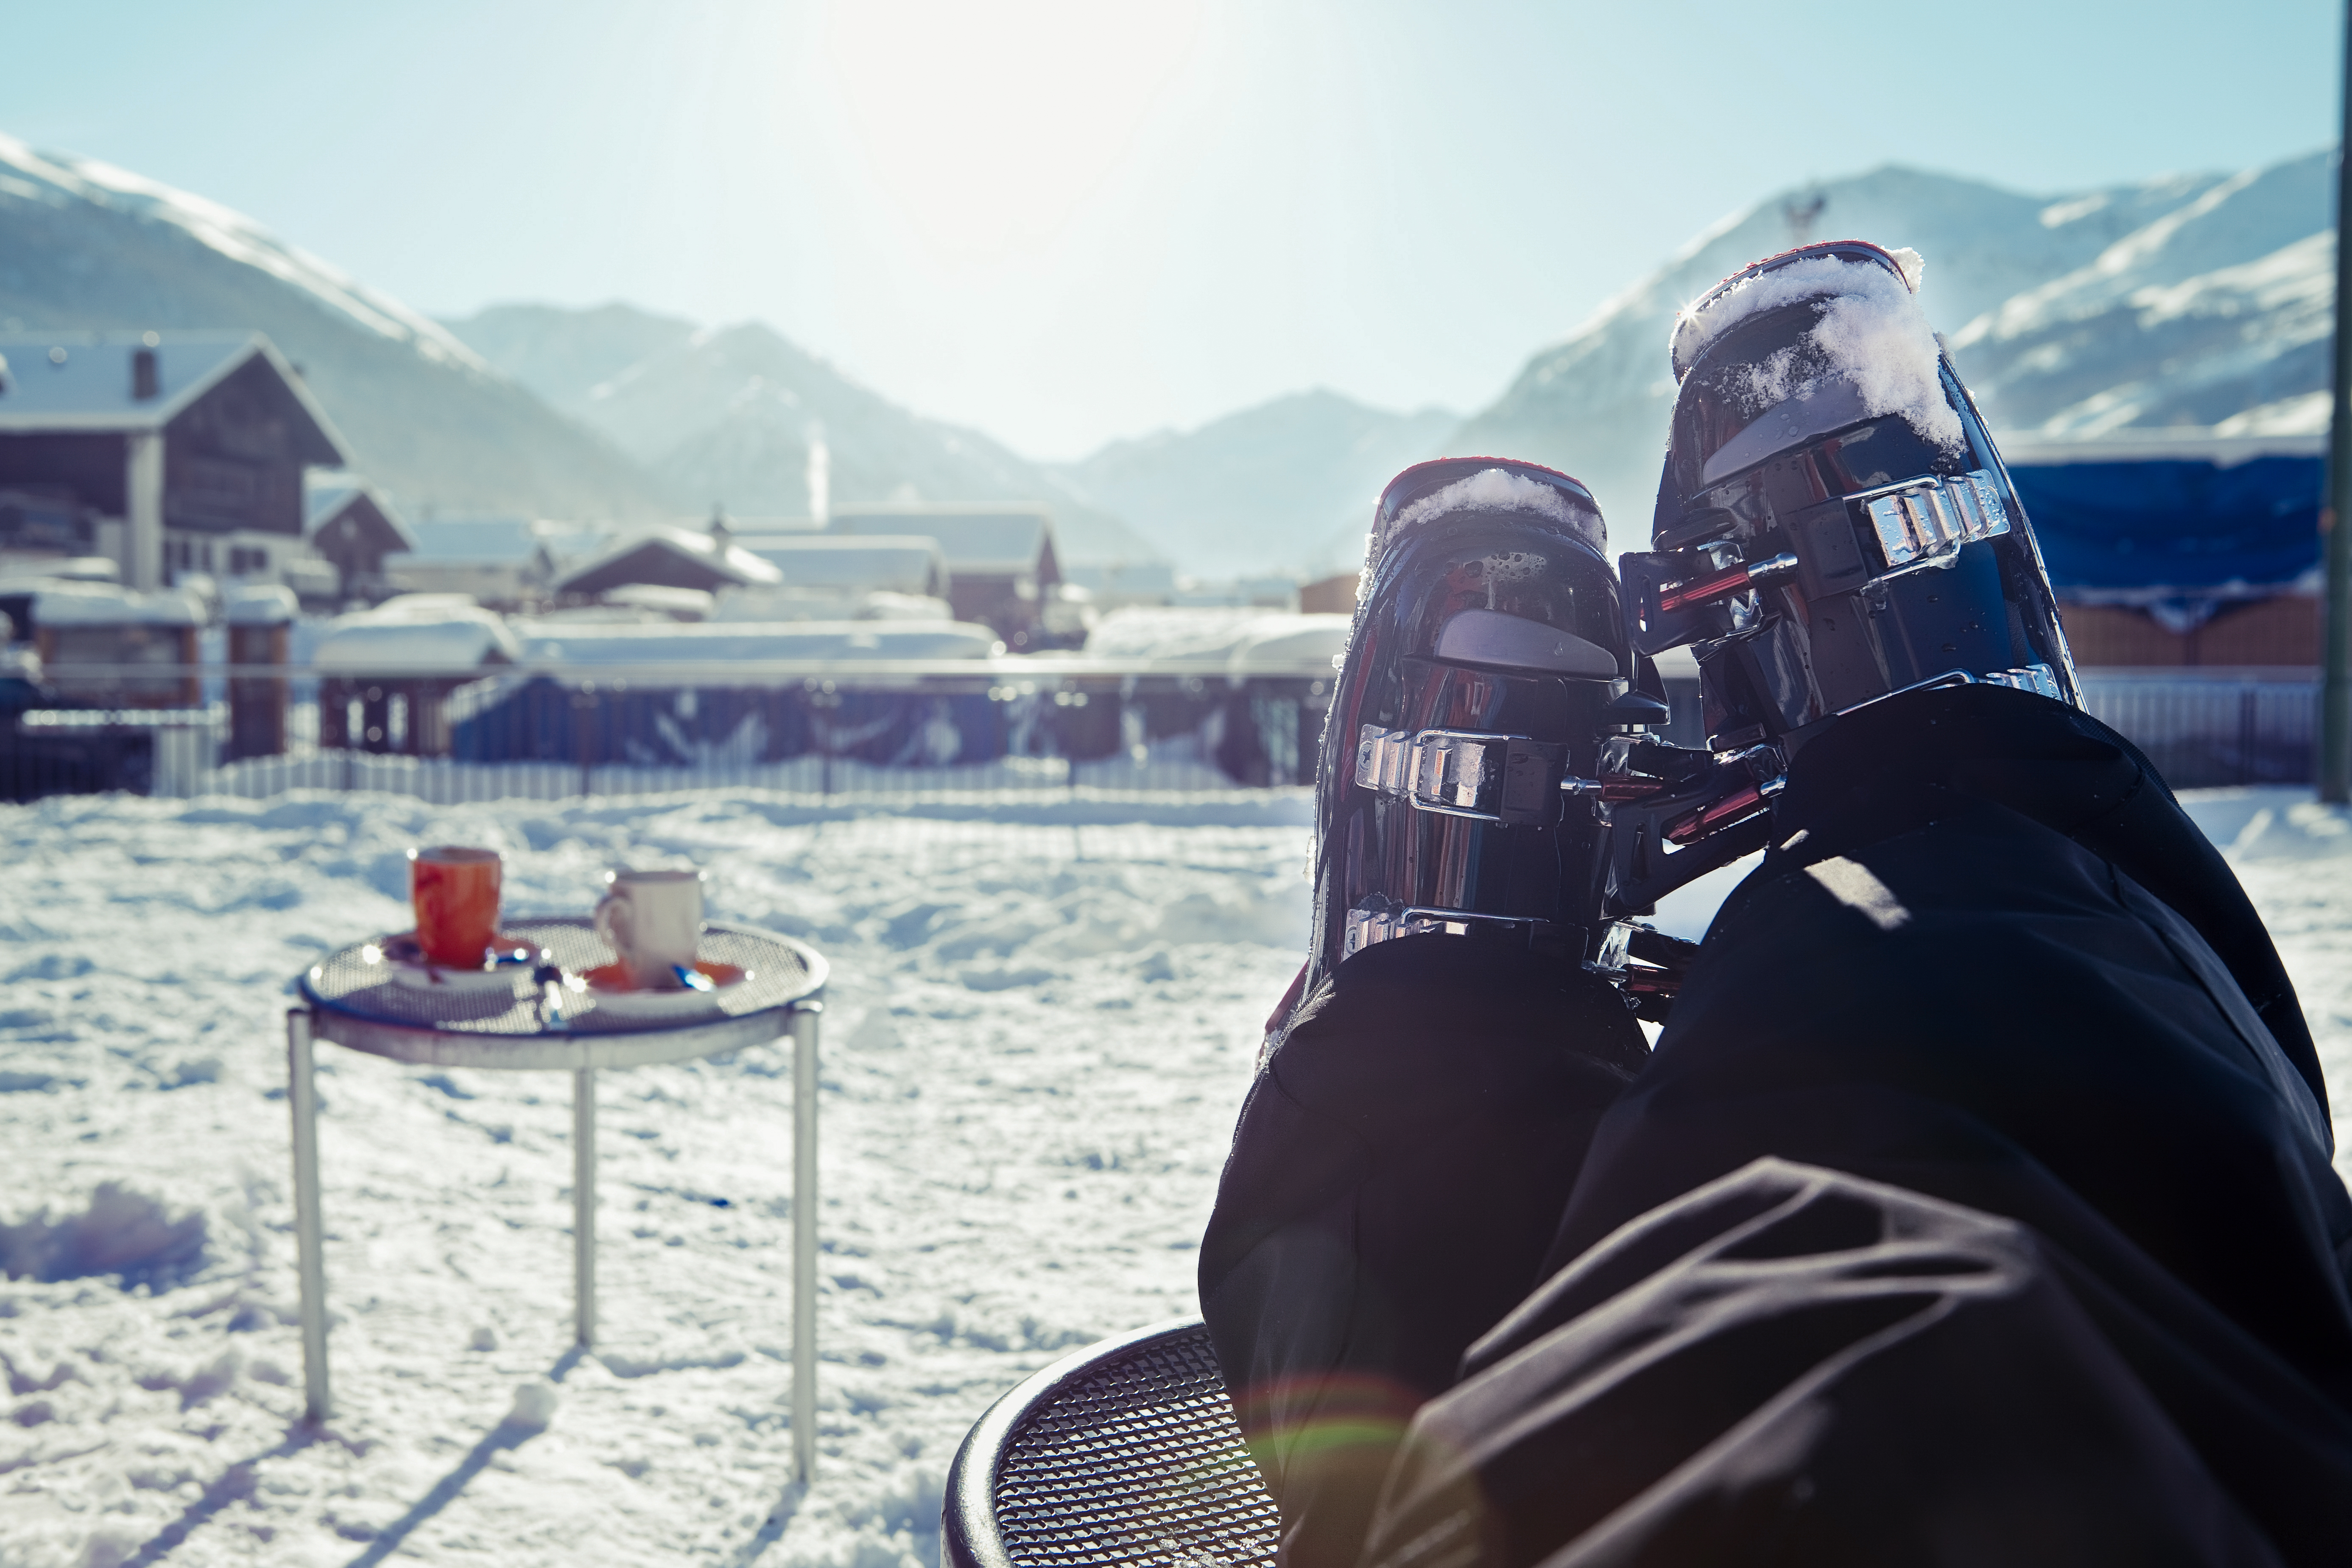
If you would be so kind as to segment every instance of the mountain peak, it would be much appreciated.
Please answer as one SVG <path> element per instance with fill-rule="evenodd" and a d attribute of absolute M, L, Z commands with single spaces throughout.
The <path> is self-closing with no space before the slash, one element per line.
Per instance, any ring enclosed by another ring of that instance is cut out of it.
<path fill-rule="evenodd" d="M 0 322 L 28 330 L 259 331 L 304 372 L 304 380 L 348 440 L 359 468 L 413 512 L 434 508 L 622 521 L 668 511 L 651 484 L 595 437 L 490 372 L 481 357 L 444 327 L 220 205 L 96 161 L 37 151 L 14 137 L 0 140 Z"/>
<path fill-rule="evenodd" d="M 1589 482 L 1625 538 L 1638 538 L 1654 490 L 1675 385 L 1666 353 L 1671 323 L 1683 304 L 1737 268 L 1810 238 L 1852 237 L 1918 250 L 1929 265 L 1919 302 L 1949 342 L 1979 402 L 1999 427 L 2053 436 L 2133 424 L 2213 423 L 2255 406 L 2287 406 L 2326 378 L 2311 355 L 2327 298 L 2314 270 L 2313 237 L 2329 226 L 2329 153 L 2303 155 L 2239 174 L 2174 174 L 2094 192 L 2033 195 L 1901 163 L 1787 189 L 1711 225 L 1650 275 L 1635 281 L 1564 340 L 1536 353 L 1497 400 L 1455 433 L 1449 449 L 1503 451 L 1557 466 Z"/>
<path fill-rule="evenodd" d="M 14 175 L 11 195 L 60 207 L 76 201 L 107 208 L 145 223 L 170 226 L 228 259 L 260 269 L 309 294 L 317 303 L 383 337 L 414 343 L 420 353 L 479 370 L 487 368 L 478 355 L 431 319 L 366 286 L 319 258 L 280 240 L 256 221 L 220 204 L 92 159 L 35 149 L 22 141 L 0 133 L 0 165 Z"/>
<path fill-rule="evenodd" d="M 1334 566 L 1335 537 L 1360 541 L 1364 520 L 1388 479 L 1403 467 L 1436 452 L 1458 416 L 1434 406 L 1402 415 L 1371 407 L 1328 388 L 1318 387 L 1282 395 L 1186 431 L 1164 430 L 1113 442 L 1058 472 L 1081 494 L 1128 519 L 1184 571 L 1205 577 L 1288 571 L 1318 574 Z"/>
<path fill-rule="evenodd" d="M 720 500 L 740 517 L 800 515 L 807 509 L 810 445 L 821 437 L 827 448 L 828 490 L 833 505 L 905 501 L 1042 505 L 1054 515 L 1058 551 L 1066 561 L 1153 560 L 1156 553 L 1112 516 L 1072 496 L 1059 478 L 978 432 L 923 417 L 892 403 L 761 321 L 704 326 L 624 308 L 587 311 L 537 306 L 510 308 L 455 322 L 497 368 L 599 431 L 647 469 L 673 494 Z"/>

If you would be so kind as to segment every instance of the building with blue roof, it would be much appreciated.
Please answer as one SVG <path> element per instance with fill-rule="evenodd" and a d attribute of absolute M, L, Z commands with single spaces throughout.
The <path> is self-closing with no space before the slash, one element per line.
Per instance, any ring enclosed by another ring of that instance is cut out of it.
<path fill-rule="evenodd" d="M 2021 446 L 2007 454 L 2011 477 L 2042 549 L 2079 666 L 2310 666 L 2318 663 L 2326 464 L 2325 436 L 2219 437 L 2204 431 L 2154 431 L 2062 445 Z"/>

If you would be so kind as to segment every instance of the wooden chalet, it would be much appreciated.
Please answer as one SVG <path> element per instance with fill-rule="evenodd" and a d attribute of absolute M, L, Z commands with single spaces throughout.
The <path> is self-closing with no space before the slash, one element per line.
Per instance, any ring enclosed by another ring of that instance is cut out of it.
<path fill-rule="evenodd" d="M 418 541 L 380 492 L 364 481 L 347 476 L 312 483 L 306 492 L 305 532 L 311 550 L 335 572 L 338 600 L 380 600 L 393 593 L 384 561 L 389 554 L 415 551 Z"/>
<path fill-rule="evenodd" d="M 104 555 L 117 562 L 126 588 L 150 592 L 187 574 L 278 581 L 295 561 L 308 561 L 303 472 L 310 467 L 343 467 L 349 460 L 344 443 L 296 371 L 261 334 L 249 332 L 150 331 L 0 335 L 0 549 L 14 557 Z"/>

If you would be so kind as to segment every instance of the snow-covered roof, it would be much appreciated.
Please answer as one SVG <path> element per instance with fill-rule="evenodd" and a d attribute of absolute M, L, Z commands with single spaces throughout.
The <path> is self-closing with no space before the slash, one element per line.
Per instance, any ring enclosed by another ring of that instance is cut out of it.
<path fill-rule="evenodd" d="M 624 585 L 646 584 L 705 589 L 777 584 L 784 579 L 776 566 L 748 550 L 704 532 L 663 526 L 626 539 L 558 577 L 551 585 L 556 593 L 591 595 Z"/>
<path fill-rule="evenodd" d="M 2324 458 L 2329 440 L 2325 431 L 2261 435 L 2222 435 L 2210 428 L 2191 427 L 2115 430 L 2096 437 L 2075 440 L 2014 437 L 2000 440 L 2000 453 L 2010 468 L 2159 461 L 2202 462 L 2224 469 L 2261 458 L 2279 457 Z"/>
<path fill-rule="evenodd" d="M 315 648 L 311 663 L 322 673 L 391 676 L 411 673 L 433 674 L 514 661 L 522 655 L 522 647 L 501 618 L 460 595 L 418 595 L 396 597 L 371 610 L 339 617 Z"/>
<path fill-rule="evenodd" d="M 952 620 L 952 611 L 948 601 L 932 595 L 905 594 L 887 590 L 877 590 L 861 595 L 853 618 L 862 620 L 925 621 Z"/>
<path fill-rule="evenodd" d="M 0 432 L 86 431 L 116 432 L 160 429 L 256 357 L 265 361 L 315 428 L 313 448 L 331 448 L 334 456 L 313 460 L 343 462 L 346 447 L 332 422 L 293 369 L 264 335 L 256 331 L 87 331 L 0 334 Z M 157 378 L 154 395 L 135 397 L 133 362 L 142 352 L 152 353 Z"/>
<path fill-rule="evenodd" d="M 950 574 L 1020 574 L 1038 572 L 1053 563 L 1052 529 L 1048 514 L 1034 508 L 839 508 L 833 516 L 831 532 L 852 535 L 928 536 L 936 541 Z"/>
<path fill-rule="evenodd" d="M 778 661 L 985 658 L 1002 651 L 1003 644 L 991 627 L 966 623 L 866 620 L 823 622 L 599 625 L 519 622 L 531 661 L 612 665 Z"/>
<path fill-rule="evenodd" d="M 1294 674 L 1305 667 L 1318 671 L 1336 668 L 1332 661 L 1346 651 L 1354 617 L 1349 615 L 1319 613 L 1284 617 L 1258 623 L 1234 650 L 1227 661 L 1228 675 Z"/>
<path fill-rule="evenodd" d="M 436 562 L 525 564 L 543 551 L 558 559 L 602 549 L 605 535 L 580 524 L 513 517 L 457 517 L 410 521 L 405 527 L 415 541 L 412 563 Z"/>
<path fill-rule="evenodd" d="M 37 563 L 21 560 L 0 569 L 0 591 L 24 591 L 58 583 L 119 584 L 120 564 L 104 555 L 50 559 Z"/>
<path fill-rule="evenodd" d="M 1238 607 L 1128 606 L 1109 612 L 1090 632 L 1084 650 L 1088 657 L 1150 659 L 1178 669 L 1211 670 L 1229 675 L 1292 673 L 1308 667 L 1328 671 L 1331 658 L 1345 651 L 1353 617 L 1339 614 L 1292 614 Z"/>
<path fill-rule="evenodd" d="M 671 619 L 707 619 L 715 606 L 715 595 L 709 591 L 656 584 L 627 584 L 605 591 L 602 597 L 606 605 L 627 611 L 655 612 Z"/>
<path fill-rule="evenodd" d="M 232 587 L 225 596 L 224 619 L 230 626 L 287 626 L 297 618 L 299 605 L 292 589 L 278 584 L 246 584 Z"/>
<path fill-rule="evenodd" d="M 1175 593 L 1177 586 L 1176 570 L 1172 563 L 1155 561 L 1124 561 L 1109 563 L 1072 563 L 1062 568 L 1065 583 L 1083 585 L 1098 594 L 1159 597 Z"/>
<path fill-rule="evenodd" d="M 329 520 L 365 494 L 365 489 L 358 483 L 343 483 L 327 486 L 307 486 L 305 492 L 305 533 L 314 533 L 320 523 Z"/>
<path fill-rule="evenodd" d="M 54 582 L 44 585 L 34 602 L 33 619 L 42 628 L 70 626 L 108 626 L 132 625 L 200 626 L 207 620 L 205 605 L 194 594 L 177 590 L 143 594 L 108 584 Z"/>
<path fill-rule="evenodd" d="M 956 618 L 948 601 L 937 596 L 877 590 L 861 592 L 825 588 L 797 588 L 789 585 L 737 590 L 719 595 L 709 619 L 724 623 L 752 624 L 878 619 L 946 621 Z"/>
<path fill-rule="evenodd" d="M 915 595 L 935 595 L 943 585 L 947 568 L 938 541 L 927 535 L 804 533 L 738 536 L 733 542 L 777 566 L 787 587 L 887 590 Z"/>
<path fill-rule="evenodd" d="M 380 490 L 359 477 L 344 474 L 335 474 L 306 483 L 304 529 L 305 538 L 315 538 L 320 530 L 355 507 L 373 508 L 397 541 L 389 549 L 414 552 L 417 547 L 417 538 Z"/>

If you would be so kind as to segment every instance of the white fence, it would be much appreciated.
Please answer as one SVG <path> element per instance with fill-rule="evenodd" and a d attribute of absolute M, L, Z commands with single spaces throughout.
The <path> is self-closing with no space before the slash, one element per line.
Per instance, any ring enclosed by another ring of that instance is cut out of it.
<path fill-rule="evenodd" d="M 407 695 L 373 692 L 383 722 L 367 725 L 360 694 L 322 727 L 316 681 L 295 681 L 274 752 L 232 761 L 232 713 L 225 701 L 173 710 L 50 709 L 19 714 L 0 754 L 0 799 L 117 787 L 178 798 L 213 794 L 262 798 L 293 790 L 383 791 L 444 803 L 489 799 L 646 795 L 723 787 L 880 804 L 1011 799 L 1077 792 L 1190 794 L 1311 784 L 1328 681 L 1289 677 L 1078 675 L 1046 669 L 1019 683 L 994 676 L 865 683 L 850 679 L 679 688 L 549 669 L 448 690 L 437 755 L 409 754 Z M 2082 672 L 2088 710 L 2137 743 L 2174 787 L 2309 782 L 2315 775 L 2317 681 L 2309 669 L 2089 669 Z M 1675 741 L 1700 744 L 1696 682 L 1674 681 Z M 321 744 L 322 730 L 362 744 Z"/>

